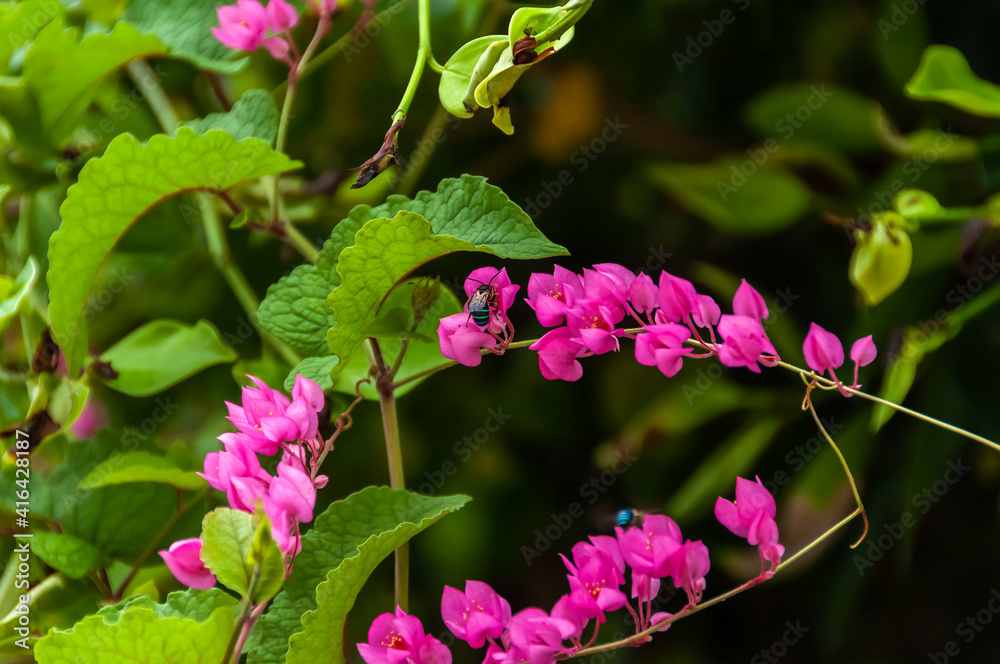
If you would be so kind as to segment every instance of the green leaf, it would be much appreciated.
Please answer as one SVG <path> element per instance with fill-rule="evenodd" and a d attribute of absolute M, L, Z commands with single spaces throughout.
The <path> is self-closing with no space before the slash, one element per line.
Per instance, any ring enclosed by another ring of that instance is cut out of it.
<path fill-rule="evenodd" d="M 901 226 L 905 223 L 898 213 L 889 211 L 881 213 L 872 220 L 872 227 L 870 231 L 857 230 L 854 235 L 856 243 L 849 266 L 849 277 L 851 282 L 861 293 L 870 307 L 876 305 L 898 289 L 905 281 L 909 273 L 913 257 L 913 251 L 910 237 Z"/>
<path fill-rule="evenodd" d="M 142 451 L 134 451 L 114 456 L 93 469 L 79 484 L 80 489 L 91 489 L 106 486 L 142 482 L 153 482 L 165 484 L 184 490 L 193 490 L 203 488 L 206 483 L 196 472 L 179 468 L 174 459 L 164 456 L 158 456 Z"/>
<path fill-rule="evenodd" d="M 216 607 L 208 617 L 201 620 L 170 615 L 162 615 L 154 608 L 133 603 L 123 610 L 89 616 L 80 621 L 71 630 L 54 630 L 35 644 L 35 655 L 39 664 L 217 664 L 222 660 L 236 623 L 233 607 L 224 605 Z"/>
<path fill-rule="evenodd" d="M 785 141 L 792 139 L 810 141 L 831 146 L 849 153 L 866 153 L 879 151 L 881 147 L 876 126 L 876 118 L 880 108 L 877 102 L 852 90 L 824 83 L 798 83 L 780 85 L 759 95 L 746 106 L 745 120 L 760 136 Z"/>
<path fill-rule="evenodd" d="M 248 561 L 253 546 L 255 533 L 254 516 L 246 512 L 220 507 L 205 515 L 201 537 L 203 544 L 201 555 L 202 560 L 222 584 L 246 597 L 254 568 Z M 269 540 L 270 545 L 262 555 L 262 569 L 261 576 L 254 590 L 254 601 L 264 601 L 274 596 L 280 588 L 284 578 L 284 568 L 283 557 L 273 540 Z"/>
<path fill-rule="evenodd" d="M 144 33 L 153 34 L 170 47 L 170 57 L 185 59 L 201 69 L 230 74 L 239 72 L 250 59 L 245 57 L 234 60 L 239 54 L 220 43 L 212 34 L 210 28 L 218 24 L 216 9 L 218 5 L 233 4 L 228 0 L 131 0 L 123 18 Z"/>
<path fill-rule="evenodd" d="M 334 379 L 363 339 L 363 329 L 374 321 L 383 302 L 397 283 L 419 266 L 435 258 L 455 252 L 477 250 L 476 246 L 464 240 L 446 235 L 437 235 L 432 232 L 430 223 L 418 214 L 401 211 L 393 219 L 381 218 L 370 221 L 358 231 L 354 245 L 344 250 L 341 255 L 338 268 L 343 283 L 331 293 L 327 300 L 337 319 L 337 325 L 328 331 L 327 339 L 331 353 L 339 358 L 340 363 L 333 368 L 332 375 Z M 478 250 L 490 252 L 486 246 L 480 246 Z"/>
<path fill-rule="evenodd" d="M 222 339 L 220 334 L 212 323 L 202 320 L 192 326 L 177 321 L 162 319 L 147 323 L 118 342 L 100 356 L 101 361 L 109 363 L 118 374 L 117 378 L 106 381 L 108 386 L 118 391 L 134 396 L 149 396 L 164 390 L 210 366 L 235 361 L 238 356 Z"/>
<path fill-rule="evenodd" d="M 252 138 L 237 142 L 227 133 L 218 130 L 199 137 L 191 129 L 181 127 L 174 138 L 158 134 L 142 145 L 132 134 L 120 134 L 110 144 L 102 157 L 89 160 L 80 173 L 78 182 L 69 188 L 66 200 L 61 206 L 62 226 L 50 239 L 47 279 L 50 291 L 50 314 L 54 337 L 65 352 L 70 375 L 79 370 L 88 345 L 84 318 L 87 297 L 103 261 L 125 231 L 150 208 L 169 196 L 192 190 L 226 190 L 242 181 L 294 169 L 302 165 L 276 152 L 262 140 Z"/>
<path fill-rule="evenodd" d="M 68 534 L 40 531 L 35 533 L 31 545 L 32 552 L 40 558 L 48 565 L 73 579 L 83 578 L 87 573 L 98 568 L 102 559 L 100 552 L 85 541 Z"/>
<path fill-rule="evenodd" d="M 536 227 L 529 216 L 500 189 L 487 183 L 484 177 L 465 174 L 458 178 L 442 180 L 435 192 L 421 191 L 412 199 L 399 195 L 389 196 L 385 203 L 374 208 L 367 205 L 357 206 L 336 226 L 320 252 L 316 265 L 302 265 L 270 287 L 258 311 L 258 320 L 263 326 L 301 352 L 311 355 L 327 355 L 329 350 L 326 342 L 327 330 L 337 325 L 337 318 L 327 304 L 327 296 L 342 282 L 337 267 L 341 252 L 354 244 L 357 232 L 368 221 L 382 217 L 394 217 L 401 209 L 419 214 L 429 222 L 434 233 L 463 239 L 501 258 L 528 259 L 569 254 L 565 248 L 549 241 Z M 329 365 L 337 360 L 326 359 L 322 363 Z M 309 368 L 315 368 L 319 362 L 309 362 Z"/>
<path fill-rule="evenodd" d="M 213 129 L 226 131 L 238 140 L 251 137 L 261 139 L 270 145 L 274 144 L 278 129 L 279 113 L 273 97 L 265 90 L 252 89 L 245 92 L 234 104 L 228 113 L 214 113 L 203 118 L 182 123 L 180 125 L 190 127 L 200 136 Z"/>
<path fill-rule="evenodd" d="M 1000 87 L 979 78 L 971 69 L 963 54 L 953 47 L 941 45 L 931 45 L 926 48 L 917 70 L 905 87 L 906 94 L 913 99 L 941 102 L 975 115 L 986 117 L 1000 117 Z"/>
<path fill-rule="evenodd" d="M 316 648 L 324 652 L 337 639 L 342 638 L 343 620 L 361 585 L 381 559 L 404 542 L 434 523 L 445 514 L 457 510 L 471 499 L 467 496 L 428 497 L 406 491 L 371 486 L 332 504 L 316 519 L 312 529 L 303 536 L 301 553 L 297 556 L 292 574 L 259 623 L 260 645 L 249 653 L 250 664 L 277 664 L 287 662 L 300 661 L 307 649 Z M 317 613 L 317 593 L 332 602 Z M 303 633 L 303 617 L 308 612 L 309 634 Z M 351 587 L 333 587 L 338 578 Z M 288 639 L 297 634 L 292 652 Z M 322 623 L 327 618 L 338 621 L 339 625 Z M 336 647 L 332 657 L 342 657 L 343 653 Z M 313 638 L 318 640 L 310 647 Z"/>
<path fill-rule="evenodd" d="M 793 175 L 783 168 L 767 164 L 758 167 L 752 159 L 733 158 L 706 164 L 660 164 L 649 167 L 647 173 L 652 181 L 686 208 L 726 232 L 753 234 L 762 234 L 776 231 L 789 226 L 801 218 L 808 208 L 810 200 L 809 190 Z"/>
<path fill-rule="evenodd" d="M 104 430 L 91 440 L 68 445 L 65 458 L 42 486 L 32 492 L 32 509 L 41 515 L 60 523 L 63 532 L 87 542 L 109 558 L 119 558 L 130 561 L 140 555 L 176 510 L 176 489 L 162 484 L 145 483 L 114 485 L 91 489 L 79 488 L 80 481 L 113 454 L 119 454 L 123 447 L 138 443 L 135 436 Z"/>
<path fill-rule="evenodd" d="M 427 313 L 417 329 L 417 334 L 425 338 L 412 338 L 395 380 L 400 381 L 421 372 L 443 364 L 450 361 L 441 354 L 437 331 L 440 319 L 462 311 L 462 304 L 450 289 L 442 288 L 439 300 Z M 367 375 L 369 366 L 366 354 L 359 348 L 339 373 L 333 386 L 336 391 L 353 396 L 357 382 Z M 404 287 L 396 286 L 386 300 L 382 310 L 402 310 L 408 304 L 412 289 L 407 282 Z M 379 341 L 380 349 L 387 365 L 392 367 L 402 347 L 400 337 L 394 338 L 382 336 Z M 425 380 L 428 376 L 408 383 L 394 391 L 397 398 L 407 394 Z M 373 400 L 379 399 L 373 383 L 364 383 L 359 391 L 366 399 Z M 378 336 L 378 330 L 369 325 L 363 333 L 367 336 Z M 413 312 L 407 312 L 407 330 Z M 381 311 L 373 326 L 383 320 Z M 329 368 L 326 377 L 329 381 L 330 373 Z M 294 373 L 289 378 L 294 379 Z"/>
<path fill-rule="evenodd" d="M 39 269 L 38 262 L 33 256 L 29 256 L 24 266 L 5 294 L 1 296 L 3 298 L 0 302 L 0 331 L 4 330 L 11 319 L 17 316 L 37 280 Z"/>
<path fill-rule="evenodd" d="M 24 65 L 24 77 L 39 102 L 42 123 L 51 141 L 58 143 L 70 135 L 81 119 L 90 103 L 97 84 L 106 76 L 131 61 L 140 58 L 166 55 L 168 48 L 154 36 L 143 35 L 130 25 L 119 22 L 109 34 L 93 33 L 78 41 L 80 31 L 75 28 L 63 29 L 63 20 L 53 21 L 40 32 L 26 55 Z"/>
<path fill-rule="evenodd" d="M 492 70 L 504 50 L 508 48 L 508 41 L 506 35 L 489 35 L 472 40 L 461 47 L 447 61 L 439 85 L 439 97 L 444 108 L 455 116 L 465 118 L 472 117 L 474 110 L 479 107 L 474 96 L 474 91 L 479 84 Z"/>
<path fill-rule="evenodd" d="M 63 14 L 64 10 L 62 3 L 47 0 L 25 0 L 21 2 L 10 2 L 0 3 L 0 35 L 4 35 L 0 42 L 0 75 L 8 70 L 8 64 L 15 50 L 32 39 L 38 31 L 54 18 Z"/>

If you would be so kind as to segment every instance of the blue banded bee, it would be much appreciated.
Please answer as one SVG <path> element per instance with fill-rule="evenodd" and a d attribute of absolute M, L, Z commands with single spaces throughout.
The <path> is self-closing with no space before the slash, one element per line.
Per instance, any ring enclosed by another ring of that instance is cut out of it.
<path fill-rule="evenodd" d="M 491 283 L 500 273 L 499 269 L 488 284 L 483 284 L 477 280 L 472 279 L 480 284 L 468 302 L 469 315 L 478 327 L 484 328 L 489 324 L 493 309 L 498 308 L 498 294 L 496 289 Z"/>
<path fill-rule="evenodd" d="M 616 524 L 618 527 L 627 528 L 641 525 L 643 513 L 630 509 L 622 509 L 617 512 L 616 519 Z"/>

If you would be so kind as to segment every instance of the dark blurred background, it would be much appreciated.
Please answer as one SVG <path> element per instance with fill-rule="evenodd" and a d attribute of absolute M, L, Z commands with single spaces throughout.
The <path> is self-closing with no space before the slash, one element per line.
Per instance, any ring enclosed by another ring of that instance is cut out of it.
<path fill-rule="evenodd" d="M 437 118 L 437 74 L 427 71 L 400 138 L 403 178 L 387 173 L 358 193 L 341 186 L 317 208 L 303 203 L 301 229 L 319 243 L 355 202 L 379 203 L 392 190 L 410 194 L 466 172 L 484 175 L 530 213 L 543 233 L 573 253 L 557 263 L 574 270 L 602 261 L 685 277 L 726 305 L 742 277 L 753 283 L 772 307 L 768 330 L 783 359 L 802 365 L 801 342 L 813 320 L 847 342 L 872 333 L 881 357 L 861 374 L 865 389 L 876 391 L 902 331 L 954 306 L 947 297 L 997 255 L 996 235 L 981 240 L 972 259 L 961 254 L 962 224 L 915 234 L 914 265 L 905 285 L 878 306 L 867 308 L 847 277 L 852 238 L 826 216 L 855 217 L 896 179 L 932 193 L 946 206 L 977 206 L 999 189 L 992 163 L 998 136 L 996 122 L 906 97 L 903 89 L 929 43 L 959 48 L 980 78 L 1000 83 L 996 34 L 1000 2 L 846 2 L 597 0 L 564 50 L 529 70 L 508 99 L 517 133 L 504 137 L 483 110 L 467 121 Z M 843 470 L 801 406 L 803 386 L 795 375 L 775 368 L 761 374 L 693 361 L 671 380 L 635 362 L 627 340 L 619 353 L 584 360 L 584 377 L 575 383 L 545 381 L 533 353 L 521 350 L 435 375 L 399 403 L 408 488 L 438 495 L 468 492 L 475 500 L 412 541 L 412 608 L 432 634 L 446 632 L 439 618 L 441 586 L 486 580 L 518 609 L 551 606 L 568 588 L 560 554 L 591 534 L 610 534 L 614 511 L 631 505 L 674 517 L 687 537 L 707 543 L 712 559 L 706 598 L 757 575 L 758 553 L 716 522 L 711 512 L 717 495 L 732 499 L 735 475 L 760 477 L 776 495 L 782 541 L 791 555 L 854 508 Z M 854 521 L 773 580 L 679 623 L 644 647 L 591 659 L 645 662 L 995 662 L 1000 652 L 1000 595 L 998 509 L 1000 454 L 900 414 L 873 433 L 871 403 L 818 392 L 814 401 L 858 478 L 872 527 L 867 539 L 852 551 L 862 525 Z M 306 163 L 303 180 L 339 180 L 376 151 L 408 79 L 416 43 L 416 11 L 412 5 L 305 79 L 291 128 L 288 153 Z M 244 315 L 199 243 L 199 230 L 165 205 L 160 226 L 137 224 L 115 256 L 140 277 L 91 327 L 96 345 L 109 344 L 149 318 L 205 319 L 238 338 Z M 1000 319 L 995 308 L 984 311 L 921 362 L 905 405 L 996 440 L 1000 437 L 995 386 L 1000 367 Z M 764 166 L 784 180 L 776 189 L 739 189 L 726 204 L 734 219 L 690 202 L 666 174 L 682 166 L 745 160 L 771 137 L 781 145 Z M 184 407 L 167 425 L 167 438 L 185 439 L 203 457 L 227 428 L 221 398 L 239 399 L 229 367 L 216 367 L 166 393 Z M 378 408 L 366 402 L 326 463 L 331 480 L 319 499 L 328 503 L 372 483 L 388 483 Z M 484 1 L 433 0 L 433 51 L 441 62 L 476 34 L 503 33 L 514 4 Z M 232 250 L 260 293 L 300 261 L 266 235 L 231 231 Z M 889 146 L 890 133 L 944 128 L 981 146 L 971 157 L 920 165 Z M 203 78 L 187 65 L 164 60 L 164 85 L 188 118 L 219 110 Z M 386 562 L 363 591 L 349 622 L 348 642 L 364 641 L 371 618 L 392 608 L 391 563 Z M 138 426 L 155 403 L 100 390 L 116 425 Z M 833 93 L 792 136 L 771 119 L 796 110 L 820 84 Z M 283 71 L 260 54 L 229 90 L 277 86 Z M 459 254 L 423 270 L 458 284 L 482 259 Z M 525 294 L 530 272 L 551 272 L 553 260 L 504 265 Z M 522 301 L 510 310 L 521 340 L 543 333 Z M 776 220 L 757 223 L 744 204 L 792 210 Z M 250 335 L 236 346 L 243 358 L 259 357 L 259 339 Z M 38 199 L 38 234 L 59 218 Z M 432 155 L 420 138 L 427 127 L 441 126 Z M 685 601 L 664 591 L 661 610 L 678 611 Z M 617 617 L 600 631 L 605 638 L 629 630 Z M 459 644 L 455 662 L 479 662 L 482 657 Z M 289 367 L 272 366 L 270 380 L 282 379 Z M 999 287 L 987 279 L 980 298 Z M 950 463 L 969 469 L 946 475 Z M 879 112 L 895 130 L 873 120 Z M 578 504 L 585 516 L 566 516 Z"/>

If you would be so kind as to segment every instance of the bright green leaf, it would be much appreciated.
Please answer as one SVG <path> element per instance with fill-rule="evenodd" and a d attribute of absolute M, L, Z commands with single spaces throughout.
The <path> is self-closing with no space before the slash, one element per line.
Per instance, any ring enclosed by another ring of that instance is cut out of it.
<path fill-rule="evenodd" d="M 0 331 L 4 330 L 11 319 L 17 315 L 36 281 L 39 273 L 38 262 L 33 256 L 29 256 L 27 262 L 0 301 Z"/>
<path fill-rule="evenodd" d="M 174 320 L 161 319 L 147 323 L 118 342 L 100 356 L 101 360 L 110 364 L 118 374 L 117 378 L 106 381 L 108 387 L 133 396 L 148 396 L 162 391 L 210 366 L 235 361 L 238 356 L 222 339 L 218 331 L 212 323 L 202 320 L 192 326 Z"/>
<path fill-rule="evenodd" d="M 35 533 L 31 543 L 31 551 L 48 565 L 73 579 L 83 578 L 87 573 L 98 568 L 102 558 L 100 552 L 85 541 L 68 534 L 40 531 Z"/>
<path fill-rule="evenodd" d="M 234 104 L 228 113 L 214 113 L 202 118 L 182 123 L 181 126 L 188 126 L 200 135 L 215 129 L 226 131 L 238 140 L 251 137 L 261 139 L 270 145 L 274 144 L 277 133 L 279 118 L 278 110 L 273 97 L 267 91 L 254 89 L 245 92 Z"/>
<path fill-rule="evenodd" d="M 222 659 L 235 626 L 236 618 L 231 607 L 221 606 L 213 611 L 208 619 L 202 621 L 174 616 L 158 616 L 157 611 L 145 606 L 131 606 L 118 614 L 114 622 L 107 622 L 107 616 L 99 614 L 86 617 L 69 630 L 54 630 L 36 644 L 35 653 L 39 664 L 218 664 Z"/>
<path fill-rule="evenodd" d="M 872 219 L 872 227 L 870 231 L 857 230 L 854 235 L 856 243 L 849 266 L 849 275 L 851 283 L 861 292 L 869 306 L 876 305 L 898 289 L 905 281 L 909 273 L 913 257 L 912 245 L 908 234 L 901 228 L 903 221 L 896 212 L 884 212 Z"/>
<path fill-rule="evenodd" d="M 134 451 L 114 456 L 94 468 L 79 484 L 80 489 L 91 489 L 109 485 L 143 482 L 153 482 L 165 484 L 181 489 L 193 490 L 205 487 L 205 481 L 193 471 L 180 469 L 174 460 L 165 456 L 158 456 L 142 451 Z"/>
<path fill-rule="evenodd" d="M 368 221 L 382 217 L 394 217 L 401 209 L 419 214 L 429 222 L 434 233 L 463 239 L 501 258 L 528 259 L 569 254 L 565 248 L 549 241 L 536 227 L 529 216 L 500 189 L 487 183 L 485 177 L 464 175 L 459 178 L 442 180 L 436 191 L 421 191 L 412 199 L 399 195 L 391 195 L 384 204 L 374 207 L 363 205 L 355 207 L 347 218 L 336 226 L 320 252 L 317 265 L 301 265 L 270 287 L 258 311 L 258 321 L 277 336 L 302 352 L 311 355 L 326 355 L 330 352 L 326 342 L 327 330 L 337 325 L 337 319 L 327 304 L 327 296 L 342 282 L 337 267 L 341 252 L 354 244 L 356 233 Z M 331 367 L 335 359 L 323 359 L 323 364 Z M 320 362 L 310 362 L 309 366 L 314 369 Z"/>
<path fill-rule="evenodd" d="M 759 167 L 750 159 L 742 160 L 737 158 L 705 164 L 662 164 L 650 166 L 648 173 L 653 182 L 669 194 L 690 211 L 726 232 L 760 234 L 776 231 L 795 223 L 808 210 L 810 191 L 793 175 L 783 168 L 767 165 Z M 741 168 L 747 161 L 755 168 L 747 174 Z"/>
<path fill-rule="evenodd" d="M 963 54 L 953 47 L 941 45 L 931 45 L 925 50 L 918 69 L 907 84 L 905 89 L 908 96 L 914 99 L 941 102 L 972 114 L 987 117 L 1000 117 L 1000 87 L 979 78 L 971 69 Z"/>
<path fill-rule="evenodd" d="M 225 190 L 245 180 L 294 169 L 301 165 L 274 150 L 263 141 L 252 138 L 237 142 L 227 133 L 218 130 L 199 137 L 190 128 L 179 128 L 176 137 L 157 135 L 142 145 L 132 134 L 121 134 L 113 140 L 102 157 L 88 161 L 80 173 L 78 182 L 69 188 L 67 197 L 61 208 L 62 226 L 50 239 L 47 280 L 50 290 L 50 312 L 53 334 L 65 353 L 70 373 L 79 370 L 88 344 L 84 319 L 87 297 L 103 261 L 124 232 L 151 207 L 168 197 L 191 190 Z M 107 195 L 113 187 L 115 196 Z"/>
<path fill-rule="evenodd" d="M 203 521 L 201 559 L 223 585 L 245 596 L 248 590 L 254 566 L 247 562 L 254 542 L 254 515 L 241 511 L 220 507 L 207 514 Z M 262 601 L 271 597 L 278 591 L 284 578 L 283 556 L 271 539 L 270 546 L 263 554 L 261 576 L 254 592 L 254 601 Z"/>
<path fill-rule="evenodd" d="M 468 496 L 429 497 L 405 491 L 372 486 L 332 504 L 315 521 L 312 529 L 303 536 L 301 553 L 297 556 L 292 574 L 259 623 L 260 645 L 249 653 L 249 664 L 277 664 L 287 662 L 301 661 L 314 648 L 325 652 L 342 637 L 344 618 L 361 586 L 376 564 L 393 550 L 446 514 L 457 510 L 470 500 Z M 308 617 L 309 633 L 303 632 L 303 615 L 308 611 Z M 317 592 L 322 594 L 321 606 L 321 612 L 317 612 Z M 331 657 L 342 658 L 341 648 L 335 648 Z M 289 652 L 289 638 L 294 635 L 295 643 Z M 314 662 L 334 661 L 328 657 Z M 327 619 L 338 622 L 324 624 Z"/>
<path fill-rule="evenodd" d="M 457 117 L 465 118 L 472 117 L 474 110 L 479 107 L 474 98 L 475 87 L 489 74 L 508 45 L 506 37 L 502 35 L 489 35 L 472 40 L 460 47 L 445 64 L 445 70 L 442 74 L 439 86 L 439 98 L 445 109 Z"/>
<path fill-rule="evenodd" d="M 937 129 L 919 129 L 906 135 L 901 135 L 880 107 L 876 115 L 876 128 L 884 145 L 898 156 L 909 158 L 919 158 L 921 163 L 929 161 L 955 162 L 975 159 L 980 153 L 978 141 L 974 138 L 959 136 L 947 130 Z M 929 159 L 929 154 L 933 154 L 933 159 Z"/>
<path fill-rule="evenodd" d="M 24 77 L 39 102 L 42 122 L 52 141 L 59 142 L 71 134 L 89 105 L 96 86 L 104 77 L 133 60 L 153 56 L 164 56 L 168 48 L 154 36 L 144 35 L 128 24 L 118 23 L 109 34 L 93 33 L 79 40 L 79 30 L 75 28 L 63 29 L 62 20 L 54 20 L 38 34 L 24 61 Z"/>
<path fill-rule="evenodd" d="M 170 47 L 170 57 L 185 59 L 199 68 L 226 74 L 236 73 L 244 67 L 249 59 L 221 44 L 212 34 L 210 28 L 218 24 L 216 6 L 234 3 L 227 0 L 131 0 L 123 18 L 144 33 L 153 34 Z"/>
<path fill-rule="evenodd" d="M 63 13 L 64 9 L 61 3 L 51 0 L 25 0 L 21 2 L 0 3 L 0 35 L 4 35 L 0 42 L 0 74 L 5 73 L 12 55 L 16 49 L 33 38 L 38 31 L 50 21 Z"/>

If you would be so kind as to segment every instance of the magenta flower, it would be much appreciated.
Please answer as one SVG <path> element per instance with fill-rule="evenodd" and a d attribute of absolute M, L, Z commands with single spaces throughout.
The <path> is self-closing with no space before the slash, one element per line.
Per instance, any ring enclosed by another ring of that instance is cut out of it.
<path fill-rule="evenodd" d="M 586 300 L 578 303 L 578 307 L 567 311 L 566 315 L 568 328 L 573 332 L 573 336 L 591 353 L 600 354 L 619 350 L 618 338 L 624 335 L 624 331 L 616 328 L 616 324 L 622 320 L 624 313 L 622 308 L 611 302 L 600 300 Z"/>
<path fill-rule="evenodd" d="M 201 538 L 190 538 L 176 541 L 166 550 L 162 550 L 158 552 L 173 575 L 182 583 L 194 589 L 207 589 L 213 587 L 216 583 L 216 577 L 205 566 L 200 557 L 202 546 Z"/>
<path fill-rule="evenodd" d="M 265 10 L 268 27 L 273 33 L 282 33 L 294 26 L 297 22 L 299 17 L 293 6 L 283 0 L 269 0 Z"/>
<path fill-rule="evenodd" d="M 625 309 L 627 303 L 631 285 L 636 278 L 634 273 L 623 266 L 613 263 L 595 264 L 593 270 L 583 269 L 584 294 L 586 299 L 598 300 L 607 305 L 613 305 L 617 308 Z"/>
<path fill-rule="evenodd" d="M 472 297 L 481 285 L 490 285 L 496 290 L 497 298 L 496 308 L 491 310 L 489 323 L 486 327 L 486 331 L 496 334 L 504 334 L 509 323 L 507 311 L 513 303 L 520 286 L 511 284 L 505 268 L 498 270 L 492 267 L 485 267 L 474 270 L 464 282 L 464 290 L 468 298 Z"/>
<path fill-rule="evenodd" d="M 308 473 L 303 469 L 299 460 L 286 455 L 277 466 L 277 476 L 272 480 L 268 489 L 268 496 L 275 505 L 287 511 L 291 517 L 300 522 L 310 522 L 313 517 L 313 510 L 316 499 L 316 488 Z"/>
<path fill-rule="evenodd" d="M 785 549 L 778 542 L 778 530 L 775 521 L 776 507 L 774 499 L 758 478 L 754 482 L 738 477 L 736 481 L 736 498 L 733 503 L 719 497 L 715 507 L 715 516 L 722 524 L 737 536 L 746 538 L 749 544 L 759 546 L 762 562 L 762 578 L 770 578 L 780 561 Z M 765 562 L 771 562 L 771 570 L 764 572 Z"/>
<path fill-rule="evenodd" d="M 680 529 L 672 519 L 663 515 L 646 515 L 641 526 L 624 530 L 616 526 L 615 531 L 624 560 L 633 571 L 659 578 L 673 574 L 674 569 L 673 560 L 674 554 L 682 547 L 682 537 Z"/>
<path fill-rule="evenodd" d="M 718 327 L 718 331 L 724 342 L 719 350 L 719 361 L 726 366 L 735 367 L 744 366 L 756 373 L 760 373 L 758 362 L 772 365 L 777 359 L 777 353 L 764 331 L 759 319 L 741 315 L 721 315 Z"/>
<path fill-rule="evenodd" d="M 433 636 L 425 634 L 422 624 L 418 618 L 406 614 L 401 608 L 397 607 L 395 614 L 385 613 L 376 618 L 369 629 L 368 644 L 357 644 L 359 652 L 367 664 L 451 664 L 452 655 L 449 649 Z"/>
<path fill-rule="evenodd" d="M 583 610 L 573 602 L 570 594 L 565 594 L 555 604 L 551 612 L 551 617 L 557 619 L 565 621 L 573 625 L 574 631 L 564 638 L 577 639 L 582 635 L 584 630 L 590 619 L 587 614 L 587 612 Z"/>
<path fill-rule="evenodd" d="M 659 284 L 659 314 L 663 322 L 672 323 L 682 322 L 695 310 L 698 300 L 698 295 L 693 285 L 689 281 L 673 276 L 665 271 L 661 273 Z"/>
<path fill-rule="evenodd" d="M 803 345 L 803 350 L 807 365 L 816 372 L 823 373 L 829 370 L 833 375 L 833 370 L 842 365 L 844 361 L 844 354 L 843 347 L 839 339 L 834 334 L 827 331 L 815 323 L 812 323 Z"/>
<path fill-rule="evenodd" d="M 677 561 L 677 566 L 673 576 L 676 587 L 684 589 L 687 595 L 690 607 L 696 605 L 701 599 L 706 583 L 704 578 L 710 568 L 710 563 L 708 549 L 701 541 L 687 541 L 676 555 Z"/>
<path fill-rule="evenodd" d="M 307 439 L 315 437 L 317 426 L 317 412 L 322 409 L 322 390 L 313 380 L 297 375 L 294 390 L 297 394 L 292 402 L 281 393 L 268 387 L 264 382 L 252 376 L 248 376 L 258 388 L 242 388 L 242 407 L 226 402 L 230 420 L 246 437 L 254 451 L 267 455 L 272 455 L 287 442 L 298 438 Z"/>
<path fill-rule="evenodd" d="M 532 607 L 522 610 L 511 618 L 507 630 L 510 646 L 508 656 L 514 651 L 531 664 L 552 664 L 556 653 L 568 652 L 561 642 L 574 634 L 576 627 L 572 622 L 552 617 L 541 609 Z M 514 662 L 519 660 L 511 657 Z"/>
<path fill-rule="evenodd" d="M 217 15 L 220 27 L 214 27 L 210 30 L 217 40 L 230 48 L 246 51 L 254 51 L 262 44 L 267 26 L 267 17 L 264 7 L 255 0 L 237 0 L 237 5 L 226 5 L 217 7 Z"/>
<path fill-rule="evenodd" d="M 853 344 L 850 352 L 850 356 L 855 365 L 853 387 L 859 387 L 858 376 L 859 368 L 867 365 L 874 361 L 878 353 L 871 334 L 867 336 L 859 339 Z"/>
<path fill-rule="evenodd" d="M 582 614 L 590 618 L 596 618 L 600 623 L 605 621 L 604 612 L 621 608 L 627 601 L 626 595 L 618 589 L 624 578 L 613 561 L 607 559 L 598 547 L 581 541 L 572 548 L 573 564 L 564 555 L 560 554 L 569 572 L 568 578 L 571 590 L 570 598 Z"/>
<path fill-rule="evenodd" d="M 661 587 L 661 580 L 648 574 L 641 573 L 634 570 L 632 572 L 632 582 L 631 597 L 637 599 L 641 602 L 649 602 L 657 596 Z"/>
<path fill-rule="evenodd" d="M 264 496 L 272 478 L 260 465 L 259 461 L 252 447 L 248 436 L 239 434 L 225 433 L 218 437 L 224 444 L 226 449 L 220 452 L 207 454 L 204 462 L 204 473 L 199 473 L 213 488 L 226 492 L 229 503 L 235 509 L 253 513 L 256 501 Z"/>
<path fill-rule="evenodd" d="M 628 299 L 635 311 L 640 314 L 652 312 L 658 305 L 658 298 L 659 290 L 650 277 L 644 273 L 640 273 L 632 282 L 629 288 Z"/>
<path fill-rule="evenodd" d="M 695 324 L 699 327 L 707 327 L 717 325 L 721 316 L 721 309 L 714 299 L 706 295 L 698 295 L 696 306 L 692 314 L 692 318 Z"/>
<path fill-rule="evenodd" d="M 464 593 L 449 586 L 445 586 L 442 598 L 441 610 L 444 623 L 455 636 L 468 642 L 472 648 L 481 648 L 485 643 L 486 638 L 495 639 L 500 637 L 511 618 L 511 609 L 509 603 L 501 597 L 486 583 L 469 580 L 466 584 Z"/>
<path fill-rule="evenodd" d="M 683 345 L 691 336 L 690 331 L 687 327 L 672 323 L 644 326 L 646 332 L 637 336 L 635 344 L 635 357 L 639 363 L 648 366 L 656 366 L 666 377 L 672 377 L 681 369 L 683 358 L 691 353 L 693 349 Z"/>
<path fill-rule="evenodd" d="M 553 327 L 563 322 L 567 310 L 575 306 L 576 297 L 582 297 L 584 290 L 582 279 L 574 273 L 556 265 L 552 275 L 534 273 L 529 277 L 527 303 L 534 309 L 540 324 L 546 327 Z"/>
<path fill-rule="evenodd" d="M 759 319 L 766 319 L 769 315 L 769 311 L 763 298 L 745 279 L 741 279 L 741 284 L 734 295 L 733 304 L 733 310 L 734 314 Z"/>
<path fill-rule="evenodd" d="M 569 327 L 562 327 L 550 331 L 533 344 L 529 348 L 538 352 L 540 370 L 543 377 L 549 380 L 559 379 L 569 381 L 577 381 L 582 375 L 583 369 L 577 358 L 585 354 L 586 349 L 581 342 L 574 338 L 574 332 Z"/>
<path fill-rule="evenodd" d="M 440 319 L 438 331 L 440 349 L 444 357 L 455 360 L 466 366 L 474 367 L 479 365 L 482 360 L 481 348 L 495 349 L 498 343 L 496 338 L 470 321 L 468 313 L 459 313 Z"/>

